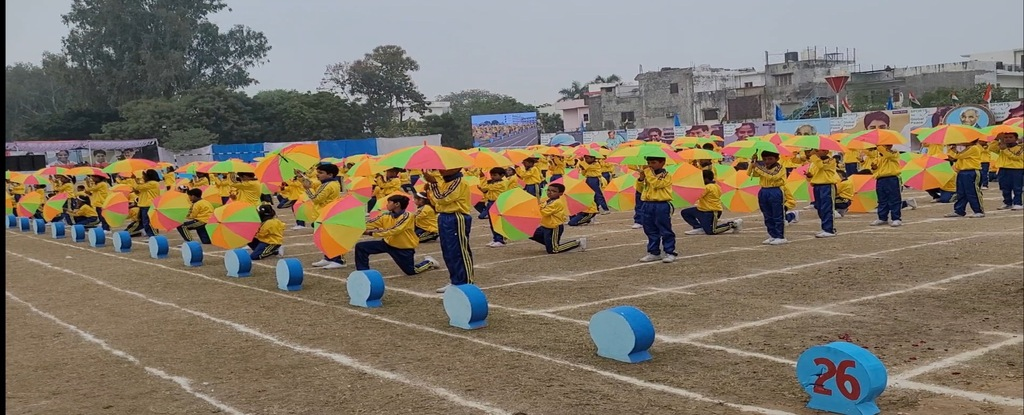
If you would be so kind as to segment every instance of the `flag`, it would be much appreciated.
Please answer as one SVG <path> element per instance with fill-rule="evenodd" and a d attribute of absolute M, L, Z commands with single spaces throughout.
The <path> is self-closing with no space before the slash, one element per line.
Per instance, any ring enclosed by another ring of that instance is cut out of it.
<path fill-rule="evenodd" d="M 991 84 L 987 84 L 987 86 L 982 98 L 983 101 L 987 104 L 991 102 L 992 94 L 992 86 Z"/>
<path fill-rule="evenodd" d="M 954 103 L 958 103 L 959 101 L 959 99 L 955 93 L 952 93 L 951 96 L 951 101 Z"/>
<path fill-rule="evenodd" d="M 911 102 L 912 106 L 915 106 L 920 107 L 921 105 L 920 101 L 915 96 L 912 91 L 908 91 L 909 101 Z"/>
<path fill-rule="evenodd" d="M 853 112 L 852 106 L 848 100 L 848 97 L 844 97 L 842 101 L 842 104 L 847 113 Z"/>
<path fill-rule="evenodd" d="M 777 104 L 775 106 L 775 120 L 777 121 L 781 121 L 786 120 L 786 119 L 785 115 L 784 115 L 781 107 Z"/>
<path fill-rule="evenodd" d="M 579 130 L 581 132 L 585 132 L 585 123 L 582 119 L 581 122 Z"/>
<path fill-rule="evenodd" d="M 894 108 L 894 102 L 893 97 L 890 93 L 890 95 L 888 98 L 886 105 L 886 110 L 893 110 Z"/>
<path fill-rule="evenodd" d="M 674 126 L 676 127 L 680 127 L 682 126 L 681 121 L 678 114 L 675 114 L 674 117 Z"/>
<path fill-rule="evenodd" d="M 828 105 L 830 112 L 838 115 L 837 108 L 835 104 L 830 99 L 828 102 Z"/>

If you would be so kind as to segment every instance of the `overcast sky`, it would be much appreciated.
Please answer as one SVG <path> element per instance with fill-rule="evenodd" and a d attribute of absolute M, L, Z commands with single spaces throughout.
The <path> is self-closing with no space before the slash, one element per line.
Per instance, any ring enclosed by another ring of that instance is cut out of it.
<path fill-rule="evenodd" d="M 422 65 L 413 78 L 428 97 L 475 87 L 510 95 L 534 105 L 557 100 L 557 91 L 575 80 L 583 81 L 614 73 L 631 80 L 642 64 L 645 70 L 706 64 L 729 68 L 764 66 L 764 52 L 780 53 L 815 45 L 855 49 L 857 61 L 865 67 L 908 66 L 958 61 L 963 54 L 1024 47 L 1024 3 L 1020 0 L 943 0 L 921 1 L 897 0 L 802 1 L 792 0 L 726 0 L 704 1 L 662 0 L 597 1 L 591 0 L 226 0 L 232 10 L 213 17 L 223 27 L 240 23 L 265 33 L 272 47 L 268 63 L 251 71 L 261 83 L 248 91 L 279 88 L 309 90 L 317 88 L 327 63 L 355 60 L 379 44 L 398 44 Z M 6 0 L 6 62 L 39 62 L 42 51 L 57 51 L 67 30 L 59 18 L 70 9 L 71 0 Z"/>

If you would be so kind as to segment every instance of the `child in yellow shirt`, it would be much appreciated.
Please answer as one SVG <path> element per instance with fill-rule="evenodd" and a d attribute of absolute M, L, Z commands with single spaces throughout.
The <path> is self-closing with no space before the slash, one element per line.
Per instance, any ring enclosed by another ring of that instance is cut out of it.
<path fill-rule="evenodd" d="M 553 183 L 547 186 L 547 200 L 541 203 L 541 224 L 530 239 L 545 246 L 545 250 L 549 254 L 563 253 L 578 248 L 582 251 L 586 250 L 587 242 L 586 238 L 565 242 L 561 242 L 561 236 L 564 230 L 564 225 L 568 217 L 568 208 L 566 202 L 561 197 L 565 189 L 564 185 L 560 183 Z"/>
<path fill-rule="evenodd" d="M 574 214 L 569 217 L 568 224 L 570 226 L 585 226 L 594 224 L 598 224 L 596 218 L 598 211 L 595 204 L 591 203 L 581 212 Z"/>
<path fill-rule="evenodd" d="M 489 215 L 488 211 L 500 194 L 516 186 L 512 177 L 506 177 L 506 170 L 500 167 L 496 167 L 489 170 L 490 179 L 484 182 L 479 185 L 480 190 L 484 193 L 484 198 L 485 202 L 480 202 L 484 206 L 476 208 L 480 211 L 479 219 L 487 219 Z M 492 235 L 492 242 L 488 243 L 487 247 L 501 247 L 505 246 L 506 240 L 502 235 L 494 231 L 493 225 L 488 221 Z"/>
<path fill-rule="evenodd" d="M 432 204 L 426 194 L 422 193 L 416 193 L 414 200 L 417 206 L 417 210 L 415 213 L 415 232 L 417 235 L 420 243 L 437 240 L 439 236 L 438 231 L 437 214 Z"/>
<path fill-rule="evenodd" d="M 181 225 L 177 227 L 178 232 L 186 242 L 194 241 L 191 231 L 195 230 L 202 244 L 211 244 L 210 237 L 206 229 L 206 226 L 213 214 L 214 207 L 209 201 L 202 199 L 202 190 L 194 188 L 188 190 L 187 194 L 192 204 L 189 210 L 186 221 Z"/>
<path fill-rule="evenodd" d="M 276 255 L 283 255 L 282 248 L 285 224 L 276 217 L 276 213 L 271 205 L 260 205 L 258 208 L 259 215 L 262 222 L 254 238 L 248 245 L 252 250 L 249 257 L 253 260 L 261 260 Z"/>
<path fill-rule="evenodd" d="M 523 189 L 530 194 L 538 197 L 540 196 L 541 184 L 543 180 L 540 170 L 535 164 L 538 160 L 535 158 L 527 158 L 522 161 L 522 166 L 516 167 L 515 173 L 524 183 Z"/>
<path fill-rule="evenodd" d="M 684 232 L 685 235 L 715 235 L 730 231 L 738 234 L 742 228 L 743 219 L 737 219 L 720 223 L 719 221 L 723 208 L 721 201 L 721 189 L 715 181 L 713 171 L 703 170 L 702 174 L 705 187 L 704 191 L 698 200 L 695 206 L 681 210 L 681 218 L 694 229 Z"/>
<path fill-rule="evenodd" d="M 415 275 L 440 266 L 439 262 L 430 256 L 426 256 L 422 262 L 415 263 L 415 249 L 419 243 L 419 238 L 415 231 L 415 220 L 407 210 L 410 200 L 406 195 L 390 195 L 385 201 L 388 214 L 383 214 L 366 224 L 368 228 L 363 235 L 383 238 L 379 240 L 357 242 L 354 251 L 356 270 L 369 270 L 369 256 L 376 254 L 385 253 L 389 254 L 402 271 L 407 275 Z"/>
<path fill-rule="evenodd" d="M 99 217 L 95 208 L 91 206 L 91 201 L 89 197 L 84 195 L 78 197 L 74 202 L 75 207 L 70 211 L 68 220 L 69 224 L 80 224 L 88 228 L 96 227 L 100 225 Z"/>

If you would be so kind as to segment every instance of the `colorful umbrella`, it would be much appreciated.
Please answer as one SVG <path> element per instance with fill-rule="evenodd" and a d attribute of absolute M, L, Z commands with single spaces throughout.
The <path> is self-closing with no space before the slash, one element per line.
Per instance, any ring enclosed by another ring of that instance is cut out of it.
<path fill-rule="evenodd" d="M 103 169 L 87 166 L 83 166 L 79 167 L 68 169 L 68 174 L 76 176 L 90 176 L 109 177 L 109 175 L 101 170 Z"/>
<path fill-rule="evenodd" d="M 836 141 L 828 136 L 816 135 L 808 135 L 804 136 L 795 136 L 783 143 L 785 146 L 796 147 L 807 149 L 815 149 L 842 152 L 845 149 Z"/>
<path fill-rule="evenodd" d="M 254 238 L 260 227 L 261 222 L 257 208 L 245 202 L 235 201 L 215 209 L 206 227 L 213 245 L 226 249 L 233 249 L 245 246 Z"/>
<path fill-rule="evenodd" d="M 1024 117 L 1014 117 L 1006 120 L 1001 124 L 1005 125 L 1009 125 L 1014 126 L 1021 128 L 1024 128 Z"/>
<path fill-rule="evenodd" d="M 720 153 L 714 151 L 703 149 L 695 148 L 679 151 L 678 153 L 682 160 L 719 160 L 724 158 Z"/>
<path fill-rule="evenodd" d="M 970 126 L 954 124 L 945 124 L 925 131 L 918 135 L 919 138 L 923 144 L 935 144 L 948 145 L 969 143 L 978 140 L 983 140 L 987 138 L 986 134 L 980 130 Z"/>
<path fill-rule="evenodd" d="M 759 154 L 763 152 L 772 152 L 787 156 L 793 153 L 781 145 L 769 141 L 748 139 L 743 141 L 737 141 L 729 144 L 722 148 L 721 154 L 742 158 L 752 158 L 755 154 Z"/>
<path fill-rule="evenodd" d="M 110 226 L 115 227 L 121 226 L 129 216 L 130 210 L 129 201 L 125 194 L 116 192 L 112 192 L 103 203 L 102 210 L 102 216 Z"/>
<path fill-rule="evenodd" d="M 736 174 L 737 170 L 730 165 L 718 164 L 712 164 L 712 171 L 714 172 L 714 176 L 716 180 L 724 180 L 725 178 Z"/>
<path fill-rule="evenodd" d="M 20 201 L 16 204 L 16 212 L 19 217 L 32 217 L 44 203 L 44 196 L 36 192 L 30 192 L 21 197 Z"/>
<path fill-rule="evenodd" d="M 188 196 L 184 193 L 176 191 L 169 191 L 161 194 L 154 199 L 152 203 L 152 207 L 149 211 L 149 219 L 152 227 L 159 230 L 165 231 L 169 231 L 176 228 L 186 221 L 192 204 Z"/>
<path fill-rule="evenodd" d="M 302 172 L 308 170 L 302 165 L 294 161 L 279 154 L 272 154 L 261 160 L 253 170 L 260 182 L 267 183 L 279 183 L 291 180 L 295 177 L 296 171 Z"/>
<path fill-rule="evenodd" d="M 352 250 L 366 229 L 366 222 L 365 218 L 366 204 L 352 195 L 346 195 L 324 207 L 316 221 L 313 239 L 319 250 L 329 257 L 341 256 Z"/>
<path fill-rule="evenodd" d="M 192 161 L 180 167 L 175 170 L 176 173 L 184 173 L 193 174 L 197 173 L 197 169 L 201 166 L 200 162 L 196 161 Z"/>
<path fill-rule="evenodd" d="M 199 188 L 202 192 L 201 199 L 209 201 L 214 208 L 219 207 L 223 205 L 222 200 L 222 195 L 218 187 L 214 185 L 207 185 L 205 186 L 200 186 Z"/>
<path fill-rule="evenodd" d="M 14 200 L 13 195 L 12 195 L 8 193 L 5 196 L 5 213 L 6 215 L 10 215 L 14 213 L 15 204 Z"/>
<path fill-rule="evenodd" d="M 708 137 L 681 137 L 673 140 L 671 144 L 672 147 L 685 147 L 689 148 L 700 147 L 706 144 L 712 144 L 717 145 L 716 141 L 712 138 Z"/>
<path fill-rule="evenodd" d="M 739 171 L 737 174 L 719 182 L 722 191 L 721 200 L 724 208 L 734 212 L 753 212 L 759 209 L 758 200 L 757 195 L 760 189 L 759 180 L 748 175 L 746 171 Z"/>
<path fill-rule="evenodd" d="M 1017 126 L 1006 124 L 1001 124 L 983 128 L 982 130 L 988 137 L 988 141 L 1003 133 L 1016 134 L 1020 138 L 1024 137 L 1024 128 Z"/>
<path fill-rule="evenodd" d="M 531 238 L 541 221 L 541 213 L 537 197 L 517 188 L 506 191 L 500 194 L 489 210 L 490 220 L 495 232 L 513 241 Z"/>
<path fill-rule="evenodd" d="M 38 174 L 46 176 L 63 175 L 70 175 L 69 172 L 70 169 L 68 168 L 54 166 L 50 166 L 41 169 L 37 171 L 37 175 Z"/>
<path fill-rule="evenodd" d="M 575 214 L 586 210 L 595 206 L 595 192 L 587 183 L 584 179 L 565 177 L 565 175 L 551 183 L 561 183 L 566 187 L 563 196 L 565 200 L 570 214 Z"/>
<path fill-rule="evenodd" d="M 865 213 L 877 208 L 878 203 L 878 199 L 876 191 L 876 180 L 872 175 L 860 174 L 855 174 L 848 177 L 852 183 L 854 194 L 849 209 L 850 212 L 859 213 Z"/>
<path fill-rule="evenodd" d="M 282 148 L 279 152 L 280 155 L 285 157 L 289 161 L 302 167 L 300 170 L 305 171 L 310 169 L 320 163 L 321 156 L 319 151 L 319 147 L 317 143 L 295 143 Z"/>
<path fill-rule="evenodd" d="M 350 177 L 344 179 L 343 188 L 345 194 L 350 194 L 354 196 L 365 204 L 370 200 L 373 195 L 373 180 L 367 177 Z"/>
<path fill-rule="evenodd" d="M 796 136 L 788 133 L 771 133 L 761 136 L 757 136 L 751 137 L 747 140 L 760 141 L 764 141 L 772 143 L 780 146 L 785 145 L 785 142 Z"/>
<path fill-rule="evenodd" d="M 578 146 L 568 149 L 563 153 L 567 156 L 570 156 L 580 158 L 588 156 L 598 158 L 603 158 L 606 156 L 598 150 L 600 149 L 583 146 Z"/>
<path fill-rule="evenodd" d="M 900 175 L 903 184 L 912 188 L 919 190 L 923 190 L 936 189 L 941 187 L 954 177 L 956 174 L 951 164 L 944 158 L 922 155 L 908 160 L 901 170 Z"/>
<path fill-rule="evenodd" d="M 378 164 L 374 158 L 369 157 L 355 163 L 349 168 L 345 174 L 348 177 L 367 177 L 372 178 L 377 174 L 386 170 L 387 168 Z"/>
<path fill-rule="evenodd" d="M 474 205 L 483 200 L 484 196 L 483 192 L 480 190 L 479 186 L 481 179 L 475 176 L 463 176 L 463 180 L 466 182 L 469 187 L 470 195 L 470 206 Z"/>
<path fill-rule="evenodd" d="M 159 168 L 158 167 L 156 162 L 144 159 L 125 159 L 116 161 L 105 167 L 101 170 L 109 174 L 130 174 L 139 171 Z"/>
<path fill-rule="evenodd" d="M 43 207 L 42 214 L 44 221 L 51 222 L 55 218 L 63 213 L 65 205 L 68 199 L 68 193 L 61 192 L 47 199 Z"/>
<path fill-rule="evenodd" d="M 647 165 L 646 157 L 656 157 L 665 158 L 667 164 L 675 164 L 683 161 L 679 154 L 675 152 L 673 148 L 665 143 L 657 142 L 646 142 L 639 145 L 627 147 L 621 147 L 610 154 L 607 159 L 608 163 L 634 165 Z"/>
<path fill-rule="evenodd" d="M 794 169 L 787 178 L 785 186 L 792 196 L 797 200 L 803 200 L 810 201 L 813 197 L 810 187 L 809 181 L 806 176 L 806 173 L 809 167 L 809 163 Z"/>
<path fill-rule="evenodd" d="M 665 167 L 672 181 L 673 206 L 677 208 L 682 208 L 693 206 L 700 197 L 704 190 L 705 186 L 701 170 L 687 163 L 683 163 Z"/>
<path fill-rule="evenodd" d="M 11 181 L 21 183 L 27 186 L 44 185 L 44 186 L 50 184 L 49 180 L 44 176 L 37 174 L 22 174 L 17 176 L 13 175 Z"/>
<path fill-rule="evenodd" d="M 399 195 L 408 197 L 409 195 L 403 191 L 399 191 L 384 196 L 384 197 L 379 199 L 372 210 L 369 213 L 371 219 L 375 219 L 379 216 L 387 211 L 387 204 L 386 202 L 388 198 L 395 195 Z M 414 203 L 410 202 L 406 210 L 407 212 L 411 213 L 415 213 L 416 209 L 416 205 Z"/>
<path fill-rule="evenodd" d="M 631 211 L 635 209 L 636 205 L 635 193 L 636 194 L 637 173 L 630 173 L 624 174 L 612 179 L 603 190 L 604 195 L 609 208 L 619 211 Z"/>
<path fill-rule="evenodd" d="M 908 145 L 910 140 L 899 131 L 884 129 L 870 129 L 850 134 L 843 140 L 850 141 L 859 141 L 875 145 Z"/>
<path fill-rule="evenodd" d="M 296 221 L 300 221 L 306 223 L 313 223 L 317 218 L 312 216 L 316 213 L 315 209 L 315 205 L 310 199 L 297 201 L 292 207 L 292 208 Z"/>
<path fill-rule="evenodd" d="M 121 193 L 127 195 L 132 193 L 133 189 L 130 185 L 126 184 L 116 184 L 110 188 L 111 192 L 116 193 Z"/>
<path fill-rule="evenodd" d="M 470 155 L 474 161 L 474 166 L 483 169 L 488 169 L 496 167 L 507 167 L 515 164 L 513 161 L 499 153 L 488 149 L 484 149 L 479 151 L 475 152 Z"/>
<path fill-rule="evenodd" d="M 233 158 L 231 159 L 214 163 L 210 165 L 200 167 L 197 171 L 207 173 L 254 173 L 255 171 L 253 166 L 240 160 L 240 159 Z"/>
<path fill-rule="evenodd" d="M 473 159 L 461 151 L 446 147 L 425 144 L 401 149 L 389 153 L 380 158 L 378 162 L 381 166 L 411 169 L 437 169 L 442 170 L 469 167 L 473 166 Z"/>

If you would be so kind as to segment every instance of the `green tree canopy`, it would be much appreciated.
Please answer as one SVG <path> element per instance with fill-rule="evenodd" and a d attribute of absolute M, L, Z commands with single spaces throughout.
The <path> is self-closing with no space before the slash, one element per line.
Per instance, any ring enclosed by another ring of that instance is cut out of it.
<path fill-rule="evenodd" d="M 375 48 L 359 60 L 329 65 L 321 82 L 321 89 L 352 97 L 363 105 L 367 130 L 375 135 L 383 128 L 395 121 L 402 121 L 406 113 L 411 112 L 422 114 L 426 111 L 426 97 L 418 90 L 410 74 L 421 69 L 417 61 L 410 57 L 402 47 L 394 45 L 383 45 Z"/>

